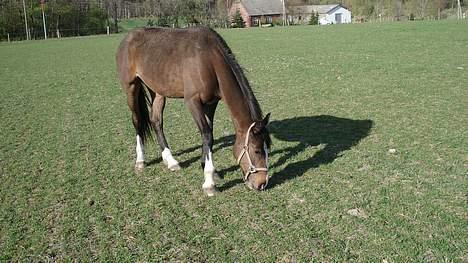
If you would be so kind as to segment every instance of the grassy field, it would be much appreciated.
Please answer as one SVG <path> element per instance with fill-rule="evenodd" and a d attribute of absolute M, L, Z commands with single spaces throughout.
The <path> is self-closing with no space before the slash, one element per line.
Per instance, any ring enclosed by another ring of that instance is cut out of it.
<path fill-rule="evenodd" d="M 123 35 L 0 44 L 0 261 L 89 261 L 138 262 L 151 261 L 244 262 L 468 262 L 467 108 L 468 102 L 468 24 L 420 22 L 415 23 L 371 24 L 316 27 L 308 26 L 300 27 L 221 31 L 247 73 L 264 111 L 272 113 L 271 185 L 267 191 L 259 193 L 248 190 L 243 184 L 231 150 L 233 128 L 226 108 L 222 104 L 218 109 L 215 122 L 215 164 L 225 178 L 217 184 L 222 192 L 212 198 L 205 197 L 201 188 L 203 177 L 199 162 L 201 140 L 190 115 L 181 101 L 171 100 L 166 107 L 165 122 L 166 136 L 184 169 L 172 173 L 164 168 L 156 144 L 146 147 L 148 166 L 144 173 L 135 173 L 133 167 L 135 155 L 134 133 L 124 95 L 117 81 L 114 58 L 116 48 Z"/>
<path fill-rule="evenodd" d="M 154 21 L 154 19 L 150 18 L 136 18 L 134 19 L 128 19 L 121 21 L 120 20 L 119 26 L 121 31 L 126 32 L 127 32 L 135 28 L 141 27 L 145 27 L 150 19 Z"/>

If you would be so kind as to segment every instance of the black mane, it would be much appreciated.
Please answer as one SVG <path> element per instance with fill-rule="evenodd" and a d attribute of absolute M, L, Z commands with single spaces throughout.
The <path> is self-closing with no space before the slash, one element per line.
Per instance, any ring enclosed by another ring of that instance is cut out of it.
<path fill-rule="evenodd" d="M 244 72 L 242 68 L 237 61 L 234 54 L 223 38 L 214 30 L 210 28 L 206 28 L 210 31 L 215 35 L 217 40 L 221 47 L 227 62 L 230 66 L 236 79 L 243 94 L 246 99 L 252 120 L 257 121 L 262 121 L 263 117 L 263 114 L 259 104 L 252 90 L 249 82 L 245 76 Z M 261 130 L 264 137 L 264 140 L 269 150 L 271 145 L 271 140 L 269 131 L 267 127 L 263 127 Z"/>
<path fill-rule="evenodd" d="M 209 29 L 216 37 L 224 53 L 227 62 L 230 66 L 236 79 L 243 94 L 246 99 L 250 112 L 251 118 L 255 121 L 259 121 L 263 119 L 263 114 L 259 104 L 252 90 L 249 82 L 245 76 L 245 74 L 242 68 L 238 63 L 232 51 L 223 38 L 213 29 L 209 28 Z"/>

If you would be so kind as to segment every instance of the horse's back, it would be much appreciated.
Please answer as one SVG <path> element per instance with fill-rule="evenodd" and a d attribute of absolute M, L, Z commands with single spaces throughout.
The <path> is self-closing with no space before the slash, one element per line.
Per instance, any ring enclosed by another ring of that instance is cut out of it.
<path fill-rule="evenodd" d="M 153 57 L 157 57 L 160 59 L 177 54 L 170 54 L 173 52 L 186 57 L 192 53 L 212 50 L 217 44 L 217 34 L 209 28 L 201 27 L 194 28 L 179 29 L 165 28 L 144 28 L 136 29 L 128 33 L 121 43 L 118 50 L 118 56 L 121 54 L 141 55 Z"/>
<path fill-rule="evenodd" d="M 149 87 L 159 94 L 169 97 L 183 97 L 192 90 L 186 88 L 190 86 L 196 86 L 204 92 L 206 98 L 215 95 L 207 89 L 217 85 L 213 64 L 214 59 L 220 61 L 218 35 L 210 29 L 201 27 L 201 28 L 176 29 L 164 28 L 148 28 L 133 30 L 122 40 L 117 53 L 117 62 L 122 83 L 130 81 L 134 78 L 138 77 Z"/>

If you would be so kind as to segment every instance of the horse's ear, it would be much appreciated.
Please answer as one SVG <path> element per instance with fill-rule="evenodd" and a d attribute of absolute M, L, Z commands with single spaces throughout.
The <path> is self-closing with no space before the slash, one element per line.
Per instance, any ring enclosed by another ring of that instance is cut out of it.
<path fill-rule="evenodd" d="M 262 121 L 262 124 L 266 127 L 269 122 L 270 116 L 271 113 L 268 113 L 264 118 Z"/>
<path fill-rule="evenodd" d="M 267 125 L 269 121 L 270 113 L 269 113 L 260 121 L 256 121 L 254 127 L 253 126 L 252 131 L 254 134 L 258 134 L 262 132 L 262 131 Z"/>

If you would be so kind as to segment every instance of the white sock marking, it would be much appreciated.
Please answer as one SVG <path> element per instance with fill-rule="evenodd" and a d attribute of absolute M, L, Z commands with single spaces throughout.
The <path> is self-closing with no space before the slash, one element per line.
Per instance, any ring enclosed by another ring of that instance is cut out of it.
<path fill-rule="evenodd" d="M 210 188 L 214 187 L 215 183 L 214 182 L 214 178 L 215 168 L 213 162 L 212 155 L 211 151 L 209 151 L 206 157 L 205 162 L 204 172 L 205 180 L 202 187 L 206 189 L 206 188 Z"/>
<path fill-rule="evenodd" d="M 177 160 L 173 157 L 169 148 L 165 148 L 162 152 L 162 158 L 164 162 L 168 167 L 170 170 L 175 169 L 179 167 L 179 164 Z"/>
<path fill-rule="evenodd" d="M 136 138 L 136 152 L 137 154 L 136 163 L 144 162 L 144 147 L 141 139 L 139 135 L 137 135 Z"/>

